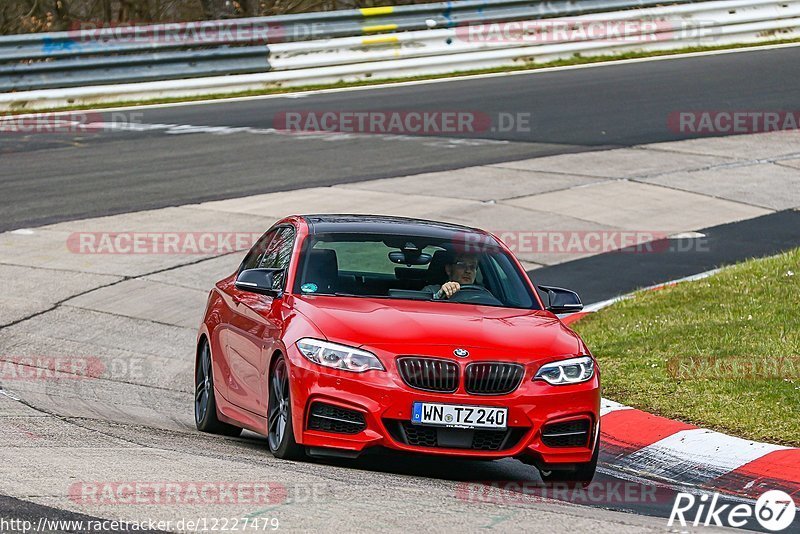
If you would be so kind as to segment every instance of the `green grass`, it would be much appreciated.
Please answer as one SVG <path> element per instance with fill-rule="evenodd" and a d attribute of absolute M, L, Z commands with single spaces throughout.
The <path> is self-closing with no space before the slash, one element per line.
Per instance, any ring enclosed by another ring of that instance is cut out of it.
<path fill-rule="evenodd" d="M 229 93 L 132 101 L 119 101 L 68 106 L 34 110 L 27 107 L 25 102 L 14 105 L 8 114 L 21 114 L 34 112 L 73 111 L 117 107 L 200 101 L 300 92 L 328 89 L 368 86 L 391 83 L 461 77 L 473 75 L 525 71 L 554 67 L 599 63 L 619 60 L 666 56 L 681 54 L 747 48 L 783 44 L 800 43 L 800 39 L 775 39 L 769 41 L 717 46 L 690 47 L 673 50 L 638 52 L 630 52 L 613 55 L 587 56 L 576 54 L 572 57 L 543 63 L 527 62 L 511 67 L 500 67 L 429 75 L 398 78 L 387 78 L 349 82 L 300 86 L 282 86 L 278 83 L 258 90 Z"/>
<path fill-rule="evenodd" d="M 645 291 L 579 321 L 574 326 L 599 360 L 605 397 L 650 412 L 750 439 L 800 447 L 800 248 L 778 256 L 744 262 L 703 280 L 682 283 L 657 291 Z M 688 364 L 692 358 L 702 361 L 715 357 L 720 372 L 708 367 L 687 375 L 677 364 Z"/>

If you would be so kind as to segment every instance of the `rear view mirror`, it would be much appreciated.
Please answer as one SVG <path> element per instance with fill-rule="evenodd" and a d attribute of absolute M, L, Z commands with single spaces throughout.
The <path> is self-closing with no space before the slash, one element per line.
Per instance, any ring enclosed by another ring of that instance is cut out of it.
<path fill-rule="evenodd" d="M 573 291 L 567 289 L 549 286 L 538 286 L 538 289 L 547 294 L 548 298 L 547 310 L 555 314 L 561 314 L 577 312 L 583 310 L 583 305 L 578 294 Z"/>
<path fill-rule="evenodd" d="M 276 282 L 285 269 L 275 269 L 259 268 L 257 269 L 248 269 L 239 273 L 235 282 L 235 287 L 241 290 L 271 296 L 276 298 L 280 297 L 282 292 L 280 288 L 276 288 Z"/>
<path fill-rule="evenodd" d="M 395 251 L 389 252 L 388 256 L 391 261 L 396 264 L 400 264 L 410 266 L 414 265 L 418 266 L 422 265 L 426 265 L 430 263 L 432 259 L 432 255 L 415 251 L 403 250 L 405 251 Z"/>

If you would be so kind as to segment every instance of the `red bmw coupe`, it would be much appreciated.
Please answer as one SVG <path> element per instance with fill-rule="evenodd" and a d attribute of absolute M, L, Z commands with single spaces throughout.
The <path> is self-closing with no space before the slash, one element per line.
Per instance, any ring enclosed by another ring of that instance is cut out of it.
<path fill-rule="evenodd" d="M 199 431 L 236 436 L 245 428 L 266 436 L 273 455 L 298 460 L 306 455 L 354 457 L 373 446 L 418 453 L 486 459 L 513 457 L 538 467 L 544 481 L 591 481 L 598 461 L 600 390 L 598 365 L 582 340 L 555 315 L 581 310 L 579 296 L 565 289 L 539 286 L 543 299 L 507 246 L 487 232 L 463 226 L 387 216 L 311 215 L 286 217 L 266 232 L 247 254 L 236 272 L 217 283 L 210 293 L 197 342 L 195 373 L 195 420 Z"/>

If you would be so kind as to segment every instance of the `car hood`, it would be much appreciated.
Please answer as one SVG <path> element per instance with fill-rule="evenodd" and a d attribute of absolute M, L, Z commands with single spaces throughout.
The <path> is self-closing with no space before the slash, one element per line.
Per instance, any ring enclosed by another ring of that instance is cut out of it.
<path fill-rule="evenodd" d="M 557 355 L 572 355 L 580 352 L 582 344 L 577 336 L 548 311 L 528 310 L 464 304 L 406 300 L 314 295 L 295 298 L 295 309 L 312 321 L 328 340 L 355 346 L 368 346 L 399 352 L 407 348 L 425 346 L 441 346 L 488 349 L 504 353 L 514 353 L 531 357 L 551 357 Z"/>

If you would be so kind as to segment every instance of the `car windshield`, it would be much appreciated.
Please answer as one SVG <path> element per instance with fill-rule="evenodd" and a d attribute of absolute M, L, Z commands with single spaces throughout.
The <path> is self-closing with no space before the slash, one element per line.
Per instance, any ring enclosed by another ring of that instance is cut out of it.
<path fill-rule="evenodd" d="M 475 304 L 528 309 L 539 309 L 539 305 L 521 271 L 511 257 L 487 236 L 476 234 L 462 241 L 409 235 L 355 234 L 332 233 L 312 235 L 304 243 L 294 289 L 295 294 L 313 295 L 317 294 L 415 300 L 430 300 L 445 303 Z"/>

